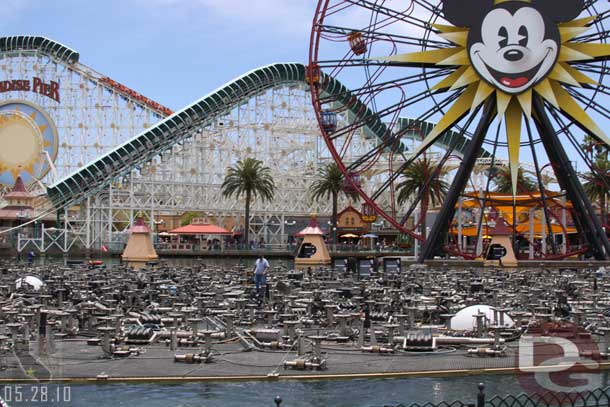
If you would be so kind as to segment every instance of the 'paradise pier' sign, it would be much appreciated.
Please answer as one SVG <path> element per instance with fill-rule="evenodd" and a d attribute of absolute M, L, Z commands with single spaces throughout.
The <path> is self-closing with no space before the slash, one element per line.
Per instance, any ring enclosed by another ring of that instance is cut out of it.
<path fill-rule="evenodd" d="M 43 95 L 52 99 L 59 103 L 60 99 L 59 88 L 60 86 L 58 82 L 52 81 L 45 83 L 42 79 L 35 77 L 31 80 L 12 80 L 0 81 L 0 93 L 12 92 L 15 91 L 31 91 L 31 92 Z"/>

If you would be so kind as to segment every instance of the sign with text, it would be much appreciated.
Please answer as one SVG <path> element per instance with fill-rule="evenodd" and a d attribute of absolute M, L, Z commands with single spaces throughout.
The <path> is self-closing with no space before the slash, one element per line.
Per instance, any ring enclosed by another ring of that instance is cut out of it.
<path fill-rule="evenodd" d="M 54 81 L 47 83 L 37 77 L 35 77 L 30 80 L 25 79 L 0 81 L 0 93 L 15 92 L 17 91 L 30 92 L 43 95 L 59 103 L 60 102 L 59 83 Z"/>

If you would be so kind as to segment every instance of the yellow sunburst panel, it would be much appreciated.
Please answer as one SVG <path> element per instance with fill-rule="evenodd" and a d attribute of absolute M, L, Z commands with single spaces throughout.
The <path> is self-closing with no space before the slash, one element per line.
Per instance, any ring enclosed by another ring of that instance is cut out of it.
<path fill-rule="evenodd" d="M 34 182 L 43 180 L 52 167 L 52 162 L 56 159 L 59 146 L 59 139 L 57 130 L 51 118 L 41 107 L 25 101 L 8 101 L 0 104 L 0 161 L 0 184 L 11 187 L 14 183 L 16 177 L 20 176 L 26 185 Z"/>
<path fill-rule="evenodd" d="M 438 35 L 456 46 L 455 47 L 402 54 L 384 58 L 375 58 L 376 60 L 438 66 L 454 66 L 456 70 L 438 83 L 431 89 L 438 91 L 450 91 L 466 87 L 465 91 L 439 121 L 414 154 L 419 154 L 429 147 L 447 130 L 468 113 L 473 111 L 491 97 L 496 96 L 496 114 L 499 119 L 505 121 L 509 154 L 511 176 L 513 183 L 513 193 L 516 194 L 523 114 L 529 120 L 532 116 L 532 101 L 535 93 L 555 107 L 560 108 L 581 126 L 610 146 L 610 139 L 600 127 L 596 124 L 563 87 L 563 84 L 574 86 L 597 85 L 596 81 L 571 66 L 570 63 L 594 60 L 598 58 L 610 57 L 610 44 L 570 42 L 575 38 L 589 31 L 596 16 L 592 16 L 558 24 L 559 35 L 561 44 L 555 64 L 546 76 L 535 85 L 518 94 L 509 94 L 487 83 L 473 67 L 469 55 L 468 44 L 469 28 L 436 24 L 432 27 L 439 31 Z"/>
<path fill-rule="evenodd" d="M 43 125 L 38 125 L 35 121 L 35 114 L 32 116 L 22 114 L 19 110 L 15 109 L 15 111 L 0 116 L 0 139 L 2 143 L 2 147 L 0 150 L 0 172 L 9 171 L 15 180 L 23 170 L 34 177 L 34 167 L 43 160 L 42 153 L 43 149 L 51 144 L 43 139 L 42 134 L 47 127 Z"/>

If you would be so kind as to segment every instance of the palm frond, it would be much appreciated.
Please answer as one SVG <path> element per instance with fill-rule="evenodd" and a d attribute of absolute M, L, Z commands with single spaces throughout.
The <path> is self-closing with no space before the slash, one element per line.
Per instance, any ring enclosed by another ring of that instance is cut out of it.
<path fill-rule="evenodd" d="M 510 169 L 506 166 L 500 166 L 492 169 L 492 179 L 495 186 L 494 192 L 505 194 L 509 194 L 513 192 L 512 178 Z M 520 167 L 518 170 L 517 185 L 517 193 L 528 193 L 537 191 L 539 188 L 538 184 L 530 177 L 525 174 L 524 170 Z"/>
<path fill-rule="evenodd" d="M 221 187 L 224 198 L 236 197 L 238 198 L 250 192 L 251 196 L 255 197 L 259 197 L 264 201 L 269 201 L 273 200 L 276 188 L 271 172 L 270 168 L 265 166 L 261 161 L 253 158 L 248 158 L 238 161 L 233 167 L 228 168 L 227 174 Z"/>
<path fill-rule="evenodd" d="M 431 204 L 435 206 L 440 205 L 444 200 L 449 188 L 448 183 L 441 178 L 447 173 L 445 169 L 438 170 L 432 161 L 426 158 L 422 158 L 414 162 L 402 172 L 402 181 L 396 186 L 398 204 L 401 205 L 415 197 L 420 195 L 422 189 L 427 188 L 421 196 L 427 195 Z"/>
<path fill-rule="evenodd" d="M 359 195 L 354 192 L 348 192 L 344 190 L 345 179 L 344 175 L 336 163 L 331 163 L 326 166 L 320 167 L 317 174 L 316 180 L 310 185 L 309 189 L 313 200 L 318 201 L 331 198 L 334 194 L 338 195 L 344 193 L 349 198 L 354 201 L 359 200 Z"/>

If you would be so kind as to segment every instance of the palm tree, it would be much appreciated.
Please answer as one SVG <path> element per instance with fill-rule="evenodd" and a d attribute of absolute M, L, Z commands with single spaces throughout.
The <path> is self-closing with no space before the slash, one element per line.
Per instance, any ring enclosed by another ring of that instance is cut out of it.
<path fill-rule="evenodd" d="M 589 135 L 585 135 L 582 143 L 580 147 L 585 153 L 591 162 L 594 162 L 604 156 L 607 160 L 610 152 L 609 147 L 604 143 Z"/>
<path fill-rule="evenodd" d="M 509 194 L 513 193 L 512 176 L 510 169 L 506 166 L 500 166 L 498 167 L 494 167 L 490 172 L 492 173 L 493 181 L 496 187 L 494 191 L 495 193 Z M 530 177 L 525 175 L 523 168 L 519 167 L 517 179 L 517 187 L 516 189 L 519 194 L 534 192 L 538 190 L 539 188 L 538 184 Z"/>
<path fill-rule="evenodd" d="M 598 203 L 601 209 L 602 224 L 608 224 L 608 197 L 610 193 L 606 186 L 610 184 L 610 161 L 602 155 L 599 155 L 593 164 L 594 172 L 584 174 L 583 178 L 587 180 L 583 185 L 584 190 L 591 201 Z"/>
<path fill-rule="evenodd" d="M 331 220 L 332 226 L 332 238 L 333 244 L 336 244 L 337 238 L 336 233 L 338 205 L 338 195 L 342 192 L 349 198 L 355 201 L 359 200 L 359 195 L 355 192 L 349 192 L 344 189 L 345 180 L 344 175 L 336 163 L 333 162 L 324 167 L 319 167 L 317 174 L 317 179 L 310 185 L 309 190 L 312 195 L 312 199 L 316 201 L 332 198 L 332 216 Z"/>
<path fill-rule="evenodd" d="M 247 158 L 237 162 L 235 166 L 229 168 L 222 185 L 222 193 L 225 198 L 229 198 L 233 196 L 240 197 L 245 194 L 245 229 L 244 240 L 248 245 L 249 239 L 250 209 L 250 204 L 253 197 L 260 196 L 263 201 L 272 201 L 276 188 L 271 173 L 271 169 L 258 160 L 253 158 Z"/>
<path fill-rule="evenodd" d="M 414 196 L 421 196 L 420 204 L 421 230 L 422 234 L 426 232 L 426 215 L 430 204 L 437 206 L 442 204 L 449 188 L 448 183 L 441 178 L 446 174 L 446 170 L 442 168 L 439 170 L 432 161 L 425 157 L 414 162 L 403 171 L 402 176 L 402 181 L 397 185 L 396 190 L 398 192 L 397 201 L 400 206 Z"/>

